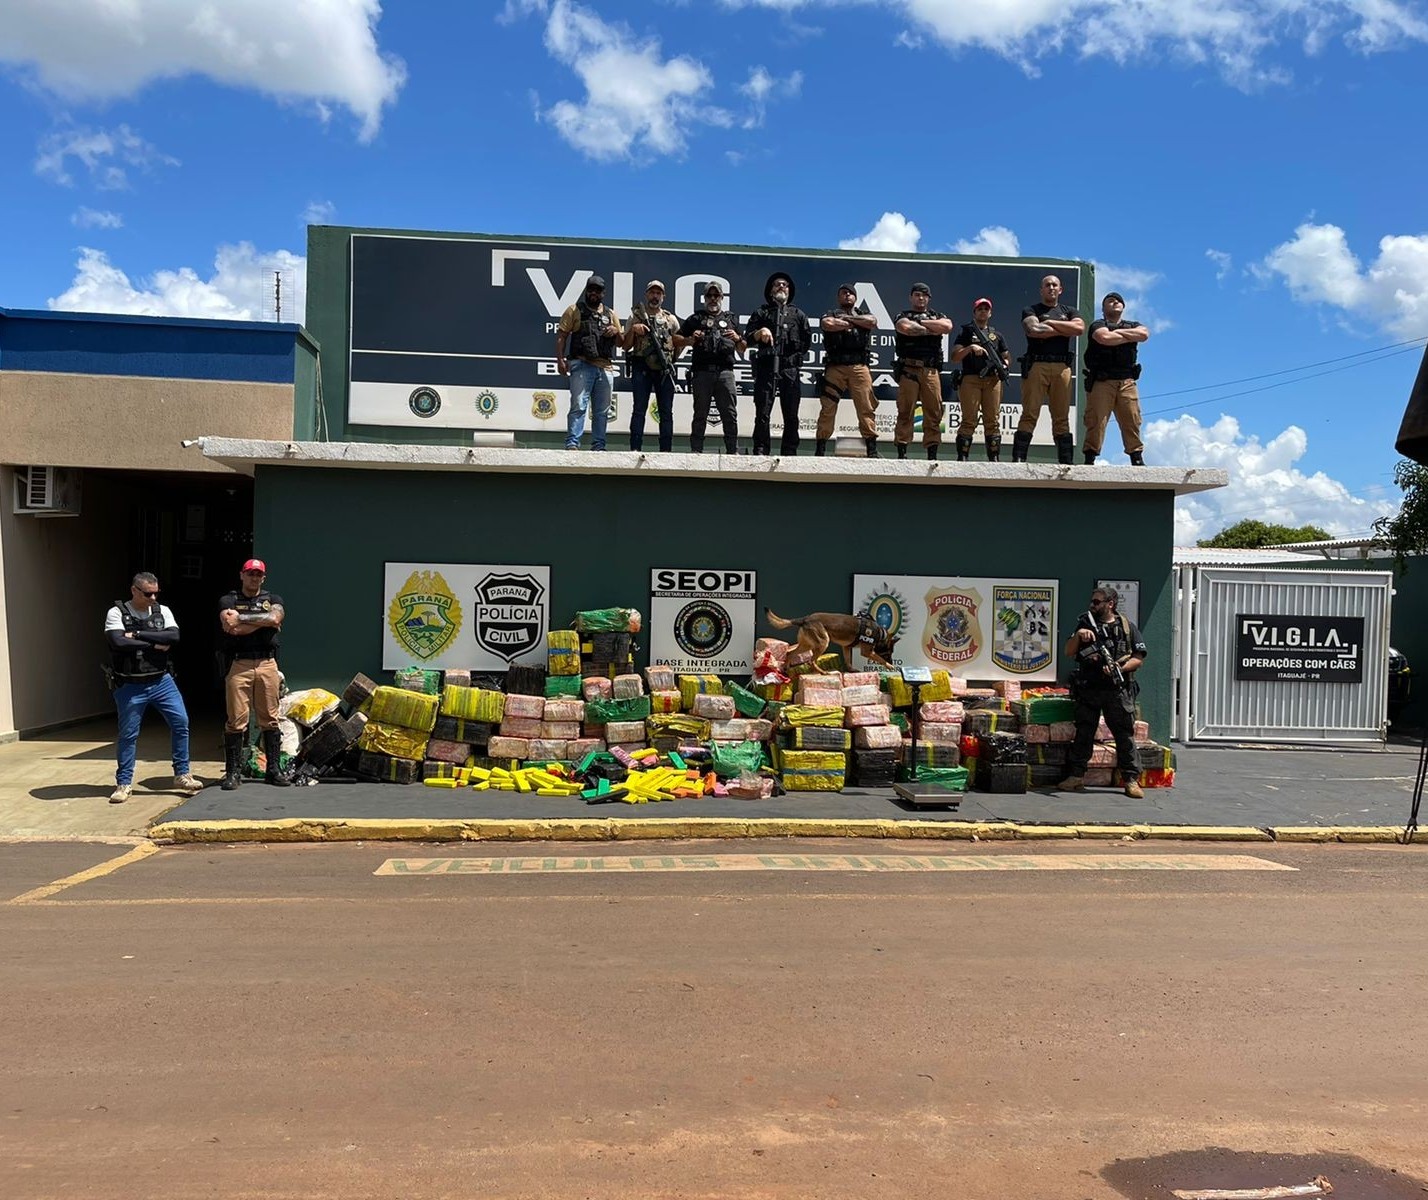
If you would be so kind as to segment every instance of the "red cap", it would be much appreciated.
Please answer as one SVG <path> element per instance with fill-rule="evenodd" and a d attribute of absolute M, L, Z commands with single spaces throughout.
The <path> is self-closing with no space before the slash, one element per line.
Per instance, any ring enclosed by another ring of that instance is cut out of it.
<path fill-rule="evenodd" d="M 984 305 L 991 309 L 992 303 L 990 299 L 984 297 L 976 300 L 974 304 L 974 310 Z"/>
<path fill-rule="evenodd" d="M 242 572 L 257 571 L 266 575 L 266 564 L 261 560 L 253 558 L 246 561 L 241 568 Z"/>

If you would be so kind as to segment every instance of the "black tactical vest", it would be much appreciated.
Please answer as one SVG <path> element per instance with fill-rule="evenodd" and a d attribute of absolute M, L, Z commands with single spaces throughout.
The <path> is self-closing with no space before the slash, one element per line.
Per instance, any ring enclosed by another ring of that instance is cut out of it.
<path fill-rule="evenodd" d="M 1087 343 L 1084 355 L 1084 365 L 1089 372 L 1100 379 L 1119 380 L 1131 379 L 1138 377 L 1137 364 L 1138 343 L 1131 342 L 1110 346 L 1102 345 L 1091 336 Z M 1108 324 L 1104 327 L 1109 329 L 1126 327 L 1127 323 L 1123 321 L 1119 326 L 1113 327 Z M 1137 327 L 1131 323 L 1130 328 Z"/>
<path fill-rule="evenodd" d="M 168 672 L 170 663 L 166 652 L 157 650 L 143 640 L 127 641 L 123 650 L 111 650 L 112 668 L 116 676 L 128 679 L 141 679 L 157 677 Z M 146 616 L 136 615 L 123 601 L 116 601 L 115 606 L 119 611 L 125 632 L 151 631 L 160 633 L 165 627 L 164 617 L 158 605 L 154 605 Z"/>
<path fill-rule="evenodd" d="M 925 366 L 942 365 L 942 335 L 928 334 L 908 335 L 895 331 L 895 348 L 898 359 L 904 361 L 921 361 Z M 905 319 L 917 321 L 941 318 L 945 315 L 930 309 L 920 313 L 907 309 L 897 315 L 895 322 Z"/>
<path fill-rule="evenodd" d="M 726 335 L 737 332 L 732 315 L 724 310 L 712 314 L 706 310 L 696 314 L 697 328 L 704 331 L 704 336 L 694 344 L 693 363 L 694 370 L 729 370 L 733 368 L 736 356 L 736 344 Z"/>
<path fill-rule="evenodd" d="M 830 366 L 851 365 L 870 365 L 871 330 L 855 326 L 846 331 L 832 332 L 824 331 L 825 363 Z M 859 313 L 834 310 L 827 315 L 843 319 Z"/>
<path fill-rule="evenodd" d="M 581 321 L 573 337 L 572 356 L 592 362 L 599 360 L 610 361 L 613 357 L 616 344 L 612 314 L 608 308 L 603 308 L 598 311 L 590 308 L 582 298 L 576 306 Z"/>

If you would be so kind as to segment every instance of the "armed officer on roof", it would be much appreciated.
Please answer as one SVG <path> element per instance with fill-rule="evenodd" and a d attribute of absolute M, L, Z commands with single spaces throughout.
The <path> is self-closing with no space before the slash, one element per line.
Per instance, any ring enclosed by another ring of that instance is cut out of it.
<path fill-rule="evenodd" d="M 754 401 L 753 454 L 771 454 L 770 418 L 776 393 L 779 401 L 783 424 L 780 453 L 785 456 L 796 455 L 800 443 L 799 412 L 801 397 L 800 369 L 811 344 L 811 328 L 807 316 L 792 303 L 796 288 L 791 277 L 783 272 L 776 272 L 767 279 L 764 291 L 765 303 L 752 313 L 746 325 L 745 338 L 754 348 Z"/>
<path fill-rule="evenodd" d="M 614 379 L 613 356 L 622 336 L 620 322 L 605 304 L 605 280 L 597 275 L 590 275 L 581 299 L 564 311 L 557 328 L 556 355 L 558 372 L 569 376 L 570 394 L 565 449 L 578 450 L 589 411 L 592 425 L 591 446 L 593 451 L 605 451 L 608 416 L 613 394 Z M 568 360 L 566 352 L 568 342 L 571 348 Z"/>
<path fill-rule="evenodd" d="M 646 415 L 651 395 L 655 396 L 658 418 L 659 449 L 663 452 L 671 452 L 673 439 L 673 402 L 676 386 L 674 363 L 682 346 L 679 334 L 680 322 L 676 315 L 662 308 L 666 289 L 661 281 L 653 278 L 647 285 L 644 304 L 634 306 L 624 340 L 624 348 L 631 352 L 632 402 L 629 438 L 630 450 L 642 450 Z"/>
<path fill-rule="evenodd" d="M 1144 325 L 1124 318 L 1125 301 L 1119 292 L 1108 292 L 1102 303 L 1103 317 L 1091 325 L 1084 359 L 1087 395 L 1084 421 L 1086 434 L 1083 446 L 1085 465 L 1093 464 L 1103 445 L 1108 419 L 1114 413 L 1125 450 L 1132 466 L 1144 466 L 1140 408 L 1137 383 L 1142 370 L 1137 358 L 1137 345 L 1149 339 L 1150 331 Z"/>
<path fill-rule="evenodd" d="M 930 307 L 930 286 L 916 281 L 910 291 L 910 307 L 898 314 L 894 324 L 897 361 L 897 415 L 894 433 L 897 457 L 905 460 L 908 446 L 912 439 L 915 409 L 920 400 L 923 416 L 923 443 L 927 459 L 936 461 L 940 444 L 943 407 L 940 373 L 943 361 L 943 338 L 953 327 L 952 319 Z"/>
<path fill-rule="evenodd" d="M 956 443 L 957 461 L 968 461 L 980 409 L 984 432 L 987 461 L 1000 462 L 1001 435 L 1000 414 L 1004 383 L 1009 377 L 1010 352 L 1004 339 L 990 324 L 993 303 L 985 297 L 974 302 L 973 321 L 963 325 L 954 343 L 952 358 L 961 368 L 955 375 L 960 412 Z"/>
<path fill-rule="evenodd" d="M 690 435 L 691 451 L 702 453 L 711 401 L 716 407 L 723 432 L 725 450 L 730 456 L 738 453 L 737 402 L 737 385 L 734 373 L 735 356 L 747 347 L 732 315 L 723 308 L 723 286 L 711 280 L 704 291 L 705 309 L 685 319 L 679 334 L 685 343 L 693 345 L 691 387 L 694 401 Z"/>
<path fill-rule="evenodd" d="M 816 429 L 815 455 L 823 456 L 834 431 L 838 404 L 845 392 L 851 395 L 868 458 L 878 457 L 872 377 L 869 368 L 871 361 L 871 332 L 878 328 L 877 319 L 869 313 L 856 311 L 857 293 L 854 284 L 846 283 L 839 287 L 836 308 L 826 313 L 821 320 L 825 353 L 824 368 L 820 390 L 820 413 Z"/>
<path fill-rule="evenodd" d="M 1076 310 L 1061 303 L 1062 283 L 1055 275 L 1048 275 L 1041 280 L 1040 301 L 1022 310 L 1022 322 L 1028 341 L 1021 386 L 1022 412 L 1013 441 L 1013 462 L 1025 462 L 1042 405 L 1046 403 L 1050 410 L 1058 464 L 1071 465 L 1074 455 L 1074 441 L 1069 418 L 1072 389 L 1073 340 L 1085 333 L 1085 321 Z"/>

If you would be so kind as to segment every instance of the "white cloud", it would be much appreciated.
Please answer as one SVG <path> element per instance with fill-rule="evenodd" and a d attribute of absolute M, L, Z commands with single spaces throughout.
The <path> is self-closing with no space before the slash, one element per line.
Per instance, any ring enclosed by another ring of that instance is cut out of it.
<path fill-rule="evenodd" d="M 1216 265 L 1216 282 L 1223 282 L 1231 273 L 1233 269 L 1233 257 L 1228 253 L 1211 248 L 1206 250 L 1205 255 Z"/>
<path fill-rule="evenodd" d="M 1173 322 L 1157 313 L 1148 297 L 1148 292 L 1164 278 L 1158 272 L 1137 268 L 1093 261 L 1095 280 L 1100 296 L 1089 299 L 1081 308 L 1093 312 L 1092 320 L 1101 316 L 1100 301 L 1108 292 L 1119 292 L 1126 301 L 1126 318 L 1139 321 L 1148 326 L 1154 334 L 1172 328 Z"/>
<path fill-rule="evenodd" d="M 1190 65 L 1214 67 L 1228 83 L 1245 90 L 1286 82 L 1291 76 L 1283 66 L 1266 61 L 1278 48 L 1297 42 L 1307 56 L 1319 53 L 1334 37 L 1364 55 L 1402 47 L 1406 41 L 1428 42 L 1428 24 L 1412 5 L 1395 0 L 1196 0 L 1137 0 L 1133 3 L 1107 4 L 1102 0 L 986 0 L 973 7 L 949 4 L 946 0 L 903 0 L 899 7 L 915 26 L 953 50 L 971 47 L 1005 56 L 1035 75 L 1036 60 L 1074 49 L 1083 58 L 1106 58 L 1124 66 L 1167 56 Z"/>
<path fill-rule="evenodd" d="M 1308 449 L 1308 438 L 1303 429 L 1292 425 L 1266 443 L 1243 433 L 1236 418 L 1223 414 L 1212 425 L 1203 425 L 1193 416 L 1183 415 L 1176 419 L 1149 421 L 1143 429 L 1147 462 L 1224 469 L 1230 474 L 1229 487 L 1177 498 L 1175 509 L 1175 544 L 1192 547 L 1198 539 L 1211 537 L 1228 526 L 1247 518 L 1296 527 L 1312 523 L 1337 536 L 1367 536 L 1375 519 L 1396 512 L 1396 504 L 1357 498 L 1340 482 L 1319 471 L 1308 476 L 1296 467 Z M 1108 431 L 1108 442 L 1114 446 L 1115 433 Z"/>
<path fill-rule="evenodd" d="M 639 40 L 627 27 L 605 23 L 597 14 L 568 0 L 553 0 L 545 32 L 545 44 L 551 55 L 577 75 L 587 91 L 583 102 L 561 101 L 540 113 L 569 144 L 595 160 L 631 159 L 637 147 L 648 154 L 679 156 L 684 150 L 691 124 L 733 125 L 733 115 L 702 100 L 713 84 L 713 77 L 702 63 L 684 56 L 663 60 L 658 39 Z"/>
<path fill-rule="evenodd" d="M 117 229 L 123 227 L 123 220 L 121 215 L 110 211 L 101 211 L 82 206 L 71 216 L 71 223 L 79 228 Z"/>
<path fill-rule="evenodd" d="M 301 215 L 301 220 L 304 225 L 326 225 L 332 223 L 336 211 L 335 206 L 330 200 L 310 201 Z"/>
<path fill-rule="evenodd" d="M 1295 299 L 1305 304 L 1323 304 L 1339 309 L 1347 316 L 1369 320 L 1404 338 L 1428 336 L 1428 234 L 1384 236 L 1378 243 L 1378 258 L 1365 268 L 1349 246 L 1347 235 L 1338 225 L 1305 223 L 1296 228 L 1294 237 L 1272 250 L 1253 271 L 1259 277 L 1281 277 Z"/>
<path fill-rule="evenodd" d="M 101 190 L 119 190 L 129 187 L 128 168 L 137 168 L 149 173 L 157 166 L 178 166 L 178 160 L 162 152 L 132 131 L 127 125 L 122 124 L 113 130 L 68 126 L 48 134 L 39 144 L 33 170 L 39 175 L 63 186 L 74 186 L 75 182 L 68 160 L 72 159 L 86 170 L 90 181 Z"/>
<path fill-rule="evenodd" d="M 503 8 L 496 18 L 497 22 L 503 24 L 511 24 L 520 19 L 532 14 L 538 13 L 543 14 L 548 10 L 547 0 L 506 0 Z"/>
<path fill-rule="evenodd" d="M 860 236 L 839 241 L 839 248 L 845 250 L 864 250 L 909 253 L 916 253 L 921 234 L 918 226 L 899 212 L 885 212 L 869 232 Z"/>
<path fill-rule="evenodd" d="M 101 250 L 81 247 L 74 280 L 64 293 L 47 301 L 52 310 L 243 320 L 271 319 L 274 272 L 284 274 L 284 321 L 300 320 L 305 310 L 306 258 L 285 250 L 261 252 L 248 242 L 219 246 L 212 273 L 205 279 L 192 268 L 163 269 L 135 282 Z"/>
<path fill-rule="evenodd" d="M 797 96 L 802 88 L 803 76 L 801 71 L 794 71 L 780 81 L 770 74 L 762 65 L 752 67 L 747 81 L 739 86 L 738 91 L 751 101 L 751 110 L 742 121 L 742 128 L 749 129 L 761 127 L 765 122 L 768 103 L 773 98 Z"/>
<path fill-rule="evenodd" d="M 1020 255 L 1019 241 L 1016 234 L 1011 230 L 1003 226 L 987 226 L 982 228 L 974 238 L 958 240 L 953 246 L 953 253 L 960 255 L 983 257 L 1016 257 Z"/>
<path fill-rule="evenodd" d="M 106 100 L 133 95 L 154 81 L 200 74 L 224 85 L 254 90 L 283 100 L 308 101 L 321 116 L 323 104 L 344 105 L 359 119 L 364 142 L 377 134 L 384 107 L 393 102 L 407 75 L 401 59 L 380 52 L 375 35 L 382 8 L 378 0 L 203 0 L 8 0 L 0 27 L 0 60 L 29 71 L 43 88 L 68 100 Z"/>

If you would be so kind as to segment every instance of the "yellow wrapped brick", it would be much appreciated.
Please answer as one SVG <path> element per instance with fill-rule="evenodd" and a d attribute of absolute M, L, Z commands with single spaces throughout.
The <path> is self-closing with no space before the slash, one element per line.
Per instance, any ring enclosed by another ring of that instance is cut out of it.
<path fill-rule="evenodd" d="M 842 655 L 838 653 L 825 653 L 817 658 L 815 665 L 823 672 L 841 673 L 845 665 Z"/>
<path fill-rule="evenodd" d="M 399 726 L 426 733 L 433 729 L 438 713 L 440 697 L 394 687 L 380 686 L 372 693 L 370 715 L 371 721 L 391 726 Z"/>
<path fill-rule="evenodd" d="M 840 706 L 785 705 L 780 714 L 784 724 L 795 727 L 809 725 L 835 727 L 843 727 L 844 709 Z"/>
<path fill-rule="evenodd" d="M 581 674 L 581 643 L 579 633 L 574 630 L 553 630 L 547 633 L 547 672 L 552 675 L 567 676 L 577 676 Z"/>
<path fill-rule="evenodd" d="M 932 670 L 932 683 L 922 685 L 920 692 L 920 698 L 922 702 L 950 700 L 954 697 L 951 677 L 949 672 L 945 670 Z"/>
<path fill-rule="evenodd" d="M 692 708 L 695 696 L 700 694 L 723 695 L 723 681 L 716 675 L 708 674 L 678 676 L 678 685 L 683 705 L 687 709 Z"/>
<path fill-rule="evenodd" d="M 504 695 L 500 692 L 484 689 L 447 685 L 443 689 L 440 699 L 440 711 L 442 715 L 468 720 L 497 724 L 504 718 Z"/>
<path fill-rule="evenodd" d="M 646 734 L 651 738 L 660 735 L 677 735 L 690 738 L 695 741 L 707 741 L 711 734 L 711 721 L 683 713 L 653 713 L 645 719 Z"/>
<path fill-rule="evenodd" d="M 841 752 L 783 749 L 779 756 L 781 781 L 787 791 L 841 791 L 844 787 L 846 767 L 846 756 Z"/>
<path fill-rule="evenodd" d="M 932 682 L 921 685 L 920 698 L 921 702 L 951 700 L 953 696 L 951 676 L 946 670 L 937 669 L 931 672 Z M 909 707 L 913 702 L 913 688 L 898 675 L 885 673 L 882 678 L 882 689 L 891 696 L 893 707 L 898 708 Z"/>
<path fill-rule="evenodd" d="M 429 737 L 424 733 L 414 729 L 396 725 L 384 724 L 376 720 L 370 720 L 364 728 L 358 743 L 360 750 L 385 754 L 391 757 L 420 761 L 424 759 Z M 406 694 L 421 697 L 419 693 Z"/>

